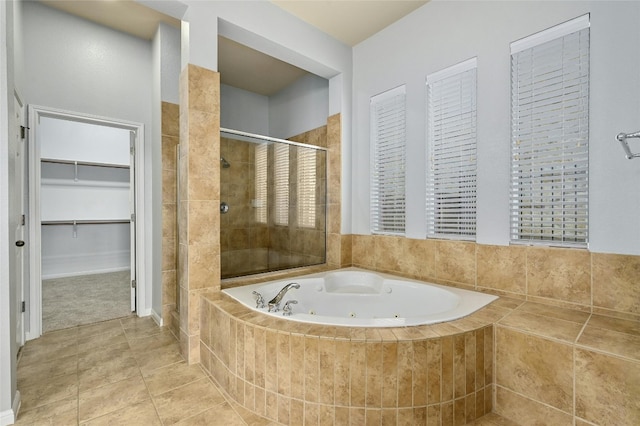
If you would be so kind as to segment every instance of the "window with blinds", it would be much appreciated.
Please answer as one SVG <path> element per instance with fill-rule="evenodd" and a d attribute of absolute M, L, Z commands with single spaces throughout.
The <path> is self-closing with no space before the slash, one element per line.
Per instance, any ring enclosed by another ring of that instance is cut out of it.
<path fill-rule="evenodd" d="M 315 228 L 316 223 L 316 151 L 310 148 L 296 147 L 297 155 L 297 222 L 299 227 Z"/>
<path fill-rule="evenodd" d="M 266 144 L 260 144 L 255 146 L 255 200 L 254 204 L 255 210 L 255 219 L 256 223 L 267 224 L 267 159 L 268 152 Z"/>
<path fill-rule="evenodd" d="M 566 246 L 586 246 L 588 241 L 588 202 L 589 84 L 589 16 L 586 15 L 511 44 L 512 101 L 511 186 L 511 241 L 524 243 Z"/>
<path fill-rule="evenodd" d="M 373 233 L 403 235 L 405 231 L 405 95 L 405 86 L 401 86 L 371 98 L 370 107 L 370 124 L 372 152 L 370 203 L 371 201 L 371 228 Z"/>
<path fill-rule="evenodd" d="M 285 226 L 289 224 L 289 178 L 290 174 L 289 167 L 289 146 L 284 144 L 274 144 L 274 190 L 275 194 L 274 219 L 274 224 Z"/>
<path fill-rule="evenodd" d="M 427 222 L 427 236 L 460 239 L 474 240 L 476 233 L 476 79 L 477 60 L 474 58 L 428 76 L 426 80 L 427 90 L 427 126 L 428 162 L 426 194 Z"/>

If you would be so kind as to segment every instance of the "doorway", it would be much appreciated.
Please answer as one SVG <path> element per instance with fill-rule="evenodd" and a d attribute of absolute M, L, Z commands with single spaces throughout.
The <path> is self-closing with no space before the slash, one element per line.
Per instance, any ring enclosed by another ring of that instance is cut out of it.
<path fill-rule="evenodd" d="M 137 311 L 138 281 L 138 247 L 136 211 L 140 203 L 136 185 L 139 175 L 136 151 L 141 137 L 142 125 L 39 107 L 29 106 L 31 149 L 29 153 L 30 165 L 30 236 L 32 241 L 30 254 L 33 261 L 29 309 L 30 325 L 27 339 L 35 338 L 45 332 L 127 316 Z"/>

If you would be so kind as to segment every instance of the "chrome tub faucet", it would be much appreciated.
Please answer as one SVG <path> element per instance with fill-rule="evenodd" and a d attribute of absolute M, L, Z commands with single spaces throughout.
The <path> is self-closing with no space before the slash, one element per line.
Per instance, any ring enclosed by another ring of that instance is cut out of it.
<path fill-rule="evenodd" d="M 289 283 L 282 288 L 275 297 L 268 302 L 268 312 L 277 312 L 279 309 L 279 305 L 285 295 L 291 288 L 298 289 L 301 287 L 298 283 Z"/>

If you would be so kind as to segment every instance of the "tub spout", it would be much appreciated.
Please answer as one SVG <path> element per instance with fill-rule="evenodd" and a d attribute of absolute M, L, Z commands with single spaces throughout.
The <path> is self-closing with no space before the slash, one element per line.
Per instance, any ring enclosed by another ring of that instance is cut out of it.
<path fill-rule="evenodd" d="M 275 297 L 268 302 L 268 312 L 277 312 L 279 309 L 279 305 L 286 293 L 292 288 L 299 289 L 300 285 L 297 283 L 289 283 L 281 289 Z"/>

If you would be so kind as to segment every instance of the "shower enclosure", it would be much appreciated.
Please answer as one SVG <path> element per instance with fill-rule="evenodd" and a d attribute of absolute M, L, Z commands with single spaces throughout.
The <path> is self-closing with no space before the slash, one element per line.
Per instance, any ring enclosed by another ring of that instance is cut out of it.
<path fill-rule="evenodd" d="M 225 129 L 221 129 L 221 140 L 220 196 L 221 204 L 220 238 L 221 252 L 221 277 L 226 278 L 324 263 L 326 256 L 326 183 L 327 155 L 326 148 Z"/>

